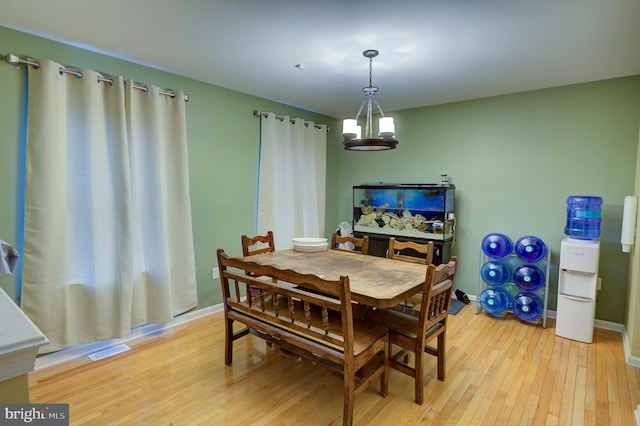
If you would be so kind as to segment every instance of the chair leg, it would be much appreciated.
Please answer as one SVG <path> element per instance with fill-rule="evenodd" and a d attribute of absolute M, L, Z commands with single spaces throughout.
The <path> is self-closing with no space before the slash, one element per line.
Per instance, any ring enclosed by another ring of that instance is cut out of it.
<path fill-rule="evenodd" d="M 343 426 L 346 425 L 351 426 L 353 423 L 354 408 L 355 398 L 355 377 L 356 376 L 352 375 L 348 378 L 345 374 L 344 381 L 344 397 L 343 420 Z"/>
<path fill-rule="evenodd" d="M 415 375 L 414 379 L 415 383 L 415 402 L 420 405 L 422 405 L 424 396 L 423 387 L 423 374 L 424 355 L 423 351 L 419 350 L 415 352 L 415 367 L 414 371 Z"/>
<path fill-rule="evenodd" d="M 441 333 L 437 338 L 437 361 L 438 379 L 444 382 L 446 373 L 446 333 Z"/>
<path fill-rule="evenodd" d="M 231 365 L 232 363 L 233 342 L 234 338 L 233 325 L 233 321 L 225 317 L 225 365 Z"/>
<path fill-rule="evenodd" d="M 382 397 L 387 397 L 388 393 L 389 366 L 389 361 L 390 345 L 388 345 L 384 352 L 379 355 L 383 357 L 384 365 L 384 370 L 381 376 L 380 381 L 381 379 L 380 386 L 380 393 Z"/>

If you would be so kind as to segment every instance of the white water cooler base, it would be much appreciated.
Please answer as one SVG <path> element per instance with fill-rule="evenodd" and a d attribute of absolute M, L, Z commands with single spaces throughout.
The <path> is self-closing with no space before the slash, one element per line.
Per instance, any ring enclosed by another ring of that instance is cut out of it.
<path fill-rule="evenodd" d="M 558 299 L 556 318 L 556 335 L 570 339 L 588 343 L 593 341 L 595 318 L 595 308 L 597 288 L 597 275 L 599 260 L 599 241 L 583 240 L 574 240 L 566 237 L 561 244 L 559 264 Z"/>
<path fill-rule="evenodd" d="M 559 294 L 558 299 L 556 322 L 556 335 L 581 342 L 592 343 L 595 323 L 595 302 L 593 299 Z"/>

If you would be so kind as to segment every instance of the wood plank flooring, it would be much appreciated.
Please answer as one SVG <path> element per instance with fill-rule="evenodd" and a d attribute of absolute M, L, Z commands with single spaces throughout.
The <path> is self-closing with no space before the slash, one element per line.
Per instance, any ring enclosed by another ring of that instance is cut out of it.
<path fill-rule="evenodd" d="M 224 337 L 222 312 L 128 343 L 132 350 L 95 362 L 83 358 L 30 373 L 31 403 L 69 403 L 71 425 L 342 425 L 342 379 L 321 366 L 267 347 L 263 340 L 250 336 L 235 343 L 233 366 L 224 366 Z M 472 303 L 450 318 L 448 335 L 447 376 L 445 383 L 437 380 L 435 358 L 427 357 L 429 368 L 426 373 L 425 402 L 421 407 L 413 402 L 413 380 L 395 371 L 390 371 L 389 396 L 382 399 L 375 384 L 356 398 L 355 424 L 360 425 L 582 425 L 635 425 L 634 411 L 640 402 L 640 370 L 625 364 L 621 334 L 596 328 L 594 343 L 587 344 L 556 337 L 552 318 L 547 321 L 547 328 L 522 322 L 510 314 L 497 319 L 484 313 L 476 314 Z"/>

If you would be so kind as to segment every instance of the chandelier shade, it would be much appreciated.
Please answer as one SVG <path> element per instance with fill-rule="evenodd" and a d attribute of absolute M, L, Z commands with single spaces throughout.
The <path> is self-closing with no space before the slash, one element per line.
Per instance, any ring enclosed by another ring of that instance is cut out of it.
<path fill-rule="evenodd" d="M 363 151 L 376 151 L 393 149 L 397 146 L 398 142 L 395 138 L 395 125 L 393 117 L 386 117 L 376 98 L 378 87 L 372 86 L 372 59 L 380 53 L 376 50 L 371 49 L 363 51 L 363 56 L 369 59 L 369 86 L 362 89 L 365 96 L 365 98 L 356 115 L 355 119 L 347 119 L 343 120 L 343 147 L 348 150 Z M 377 138 L 373 136 L 373 110 L 374 104 L 379 113 L 378 130 Z M 362 135 L 362 127 L 358 125 L 358 119 L 364 108 L 366 107 L 366 120 L 364 129 L 364 135 Z"/>

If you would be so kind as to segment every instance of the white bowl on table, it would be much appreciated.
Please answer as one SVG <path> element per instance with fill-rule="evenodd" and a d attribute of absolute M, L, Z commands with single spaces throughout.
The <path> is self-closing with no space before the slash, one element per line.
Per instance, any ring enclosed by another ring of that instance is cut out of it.
<path fill-rule="evenodd" d="M 329 244 L 326 238 L 304 237 L 297 238 L 293 238 L 293 250 L 301 252 L 318 252 L 323 251 L 327 249 Z"/>

